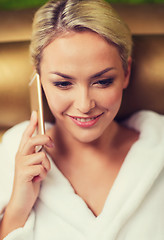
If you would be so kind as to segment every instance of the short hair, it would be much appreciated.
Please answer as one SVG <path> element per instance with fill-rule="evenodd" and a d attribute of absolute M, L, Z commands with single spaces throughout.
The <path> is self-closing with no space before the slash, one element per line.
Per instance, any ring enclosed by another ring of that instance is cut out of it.
<path fill-rule="evenodd" d="M 30 49 L 30 53 L 32 58 L 32 62 L 35 67 L 37 72 L 40 73 L 40 64 L 42 56 L 43 49 L 53 40 L 63 34 L 69 33 L 71 31 L 77 32 L 82 31 L 91 31 L 96 33 L 106 40 L 111 44 L 115 45 L 118 49 L 122 62 L 125 73 L 127 71 L 128 61 L 128 57 L 131 56 L 132 46 L 132 39 L 130 31 L 128 27 L 115 11 L 110 4 L 102 0 L 51 0 L 41 7 L 36 13 L 34 17 L 32 35 Z"/>

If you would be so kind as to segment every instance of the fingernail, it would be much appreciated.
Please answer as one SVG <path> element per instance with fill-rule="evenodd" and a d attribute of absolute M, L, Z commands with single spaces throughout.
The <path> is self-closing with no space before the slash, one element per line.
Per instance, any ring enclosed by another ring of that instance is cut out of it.
<path fill-rule="evenodd" d="M 41 151 L 43 148 L 44 147 L 40 145 L 35 147 L 35 151 L 36 153 Z"/>
<path fill-rule="evenodd" d="M 48 143 L 47 142 L 46 146 L 52 148 L 55 146 L 53 142 L 52 141 Z"/>

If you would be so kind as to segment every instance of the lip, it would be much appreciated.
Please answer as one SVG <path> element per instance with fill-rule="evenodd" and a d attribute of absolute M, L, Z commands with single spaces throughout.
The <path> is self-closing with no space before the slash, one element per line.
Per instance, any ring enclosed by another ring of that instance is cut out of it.
<path fill-rule="evenodd" d="M 103 114 L 102 112 L 101 114 L 94 116 L 86 117 L 72 116 L 68 115 L 74 123 L 78 126 L 86 128 L 94 126 L 98 121 Z"/>

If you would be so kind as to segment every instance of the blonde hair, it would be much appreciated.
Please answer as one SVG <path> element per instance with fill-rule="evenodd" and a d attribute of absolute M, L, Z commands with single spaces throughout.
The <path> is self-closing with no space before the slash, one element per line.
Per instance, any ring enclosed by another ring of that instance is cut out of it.
<path fill-rule="evenodd" d="M 131 54 L 132 48 L 132 40 L 130 31 L 126 24 L 122 21 L 118 15 L 111 6 L 110 4 L 102 0 L 51 0 L 41 7 L 36 13 L 34 17 L 33 26 L 32 37 L 31 41 L 30 50 L 31 55 L 33 64 L 35 67 L 37 72 L 40 73 L 40 64 L 43 50 L 52 40 L 61 35 L 67 33 L 71 31 L 79 32 L 80 31 L 91 31 L 95 32 L 104 38 L 110 43 L 115 45 L 118 49 L 120 56 L 122 60 L 124 70 L 126 71 L 128 63 L 128 58 Z"/>

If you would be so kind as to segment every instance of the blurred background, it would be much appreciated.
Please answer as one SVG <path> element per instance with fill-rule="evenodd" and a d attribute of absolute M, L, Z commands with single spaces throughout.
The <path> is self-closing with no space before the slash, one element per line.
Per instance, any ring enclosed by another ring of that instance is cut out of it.
<path fill-rule="evenodd" d="M 149 109 L 164 114 L 164 0 L 105 0 L 111 3 L 123 19 L 128 25 L 132 33 L 134 42 L 133 59 L 133 65 L 130 84 L 124 95 L 124 99 L 121 110 L 118 116 L 122 119 L 141 109 Z M 28 84 L 33 71 L 29 55 L 29 47 L 31 35 L 31 28 L 34 14 L 38 7 L 44 4 L 47 0 L 0 0 L 0 140 L 2 135 L 7 129 L 20 122 L 29 119 L 30 115 L 30 104 Z M 49 114 L 46 112 L 47 119 L 49 119 Z"/>
<path fill-rule="evenodd" d="M 45 0 L 28 0 L 24 1 L 20 0 L 0 0 L 0 9 L 22 9 L 29 8 L 38 7 L 45 3 L 47 1 Z M 105 0 L 111 3 L 127 3 L 132 4 L 149 3 L 163 3 L 164 1 L 164 0 Z"/>

